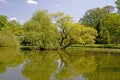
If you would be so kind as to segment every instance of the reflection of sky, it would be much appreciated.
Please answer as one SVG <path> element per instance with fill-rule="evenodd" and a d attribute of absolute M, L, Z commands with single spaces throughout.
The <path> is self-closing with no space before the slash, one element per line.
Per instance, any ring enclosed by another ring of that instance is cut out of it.
<path fill-rule="evenodd" d="M 63 63 L 61 59 L 59 59 L 57 60 L 58 64 L 56 71 L 52 73 L 51 77 L 50 75 L 50 80 L 58 80 L 55 78 L 55 74 L 56 75 L 60 73 L 60 70 L 61 72 L 65 65 L 64 61 Z M 81 73 L 79 76 L 75 76 L 75 77 L 72 76 L 68 78 L 62 78 L 62 80 L 87 80 L 86 77 L 85 79 Z M 74 71 L 73 72 L 74 74 Z"/>
<path fill-rule="evenodd" d="M 63 78 L 63 80 L 89 80 L 85 78 L 84 78 L 82 74 L 81 75 L 74 77 L 67 78 Z"/>
<path fill-rule="evenodd" d="M 50 76 L 50 80 L 56 80 L 55 75 L 59 73 L 64 67 L 65 63 L 61 61 L 63 60 L 59 59 L 57 60 L 58 64 L 56 71 L 52 73 L 51 78 Z"/>
<path fill-rule="evenodd" d="M 23 68 L 24 64 L 22 64 L 16 67 L 9 67 L 5 70 L 7 71 L 1 74 L 0 75 L 0 80 L 30 80 L 26 78 L 22 75 L 22 73 L 21 72 Z"/>
<path fill-rule="evenodd" d="M 75 76 L 74 80 L 89 80 L 85 78 L 84 79 L 83 75 L 81 75 L 76 77 Z"/>

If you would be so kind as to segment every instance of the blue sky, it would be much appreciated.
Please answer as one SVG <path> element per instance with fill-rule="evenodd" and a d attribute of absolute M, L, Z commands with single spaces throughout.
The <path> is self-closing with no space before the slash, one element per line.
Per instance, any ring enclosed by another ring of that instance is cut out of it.
<path fill-rule="evenodd" d="M 30 18 L 35 11 L 41 9 L 45 9 L 49 11 L 51 13 L 58 12 L 56 11 L 61 11 L 72 16 L 74 20 L 74 21 L 78 21 L 84 14 L 88 9 L 90 9 L 98 7 L 103 7 L 107 5 L 111 5 L 115 6 L 115 3 L 113 3 L 117 0 L 0 0 L 0 14 L 8 16 L 8 19 L 12 19 L 11 20 L 15 19 L 21 23 L 22 23 Z"/>

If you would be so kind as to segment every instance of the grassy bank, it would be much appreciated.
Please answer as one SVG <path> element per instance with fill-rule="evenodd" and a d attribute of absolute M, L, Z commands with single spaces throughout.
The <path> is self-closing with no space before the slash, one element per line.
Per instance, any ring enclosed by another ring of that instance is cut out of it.
<path fill-rule="evenodd" d="M 73 44 L 67 48 L 103 48 L 116 49 L 120 49 L 120 43 L 119 45 L 111 44 L 88 44 L 84 45 L 80 44 Z M 37 50 L 40 50 L 39 46 L 21 46 L 20 48 L 23 50 L 35 50 L 33 49 Z M 45 49 L 48 50 L 57 50 L 55 49 Z"/>
<path fill-rule="evenodd" d="M 109 48 L 116 49 L 120 49 L 120 43 L 119 45 L 113 44 L 88 44 L 84 45 L 78 44 L 73 44 L 69 47 L 81 47 L 94 48 Z"/>

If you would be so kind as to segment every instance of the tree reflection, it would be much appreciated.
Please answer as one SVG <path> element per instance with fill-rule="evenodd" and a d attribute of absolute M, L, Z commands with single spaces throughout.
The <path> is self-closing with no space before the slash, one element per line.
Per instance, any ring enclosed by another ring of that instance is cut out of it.
<path fill-rule="evenodd" d="M 72 79 L 80 75 L 81 74 L 88 72 L 91 72 L 95 70 L 96 68 L 95 57 L 94 55 L 90 56 L 88 56 L 82 53 L 83 52 L 77 53 L 76 52 L 72 53 L 63 51 L 49 51 L 41 52 L 37 51 L 28 52 L 31 53 L 29 54 L 28 55 L 32 54 L 30 55 L 32 56 L 29 56 L 30 61 L 31 61 L 30 63 L 25 65 L 24 67 L 23 74 L 27 77 L 31 79 L 29 80 L 55 80 Z M 74 55 L 77 54 L 77 56 Z"/>
<path fill-rule="evenodd" d="M 30 54 L 29 54 L 25 56 L 31 55 L 27 58 L 32 62 L 29 63 L 24 66 L 23 75 L 24 75 L 29 78 L 31 79 L 29 80 L 49 80 L 50 77 L 53 71 L 55 71 L 57 68 L 57 59 L 59 59 L 59 55 L 54 51 L 43 51 L 45 52 L 39 51 L 31 51 Z"/>
<path fill-rule="evenodd" d="M 21 55 L 19 49 L 15 48 L 0 48 L 0 73 L 6 72 L 5 71 L 7 67 L 13 67 L 17 66 L 23 62 L 24 60 L 24 56 Z"/>
<path fill-rule="evenodd" d="M 8 48 L 10 49 L 5 48 L 1 48 L 3 49 L 0 49 L 0 73 L 5 72 L 6 68 L 9 67 L 15 67 L 19 65 L 23 64 L 23 69 L 20 70 L 20 71 L 22 70 L 22 74 L 30 80 L 119 80 L 120 78 L 120 57 L 119 53 L 104 52 L 96 51 L 77 50 L 69 50 L 65 51 L 61 50 L 57 51 L 40 51 L 36 50 L 28 51 L 21 51 L 21 53 L 19 49 Z"/>
<path fill-rule="evenodd" d="M 64 57 L 61 58 L 65 60 L 64 61 L 67 65 L 62 69 L 60 73 L 56 74 L 56 77 L 60 80 L 68 79 L 66 80 L 74 79 L 78 76 L 83 75 L 81 74 L 86 73 L 94 71 L 96 68 L 95 56 L 93 55 L 89 56 L 87 55 L 82 51 L 78 53 L 75 52 L 77 51 L 72 51 L 72 53 L 68 51 L 69 52 L 64 51 L 64 53 L 60 55 Z"/>
<path fill-rule="evenodd" d="M 118 53 L 111 53 L 113 52 L 106 53 L 102 53 L 102 55 L 99 51 L 98 54 L 96 56 L 97 68 L 94 72 L 88 73 L 86 74 L 85 72 L 84 76 L 88 78 L 90 80 L 119 80 L 120 78 L 120 63 L 119 65 L 120 61 L 120 56 L 116 54 L 120 54 Z"/>

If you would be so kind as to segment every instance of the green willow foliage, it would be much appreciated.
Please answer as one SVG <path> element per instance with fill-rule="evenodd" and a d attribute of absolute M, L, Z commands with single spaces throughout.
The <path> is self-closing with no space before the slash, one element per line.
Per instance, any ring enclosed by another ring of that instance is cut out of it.
<path fill-rule="evenodd" d="M 64 49 L 71 45 L 72 44 L 78 43 L 83 44 L 94 43 L 95 41 L 95 39 L 97 35 L 97 31 L 94 29 L 93 28 L 84 26 L 78 23 L 75 23 L 70 15 L 67 15 L 61 12 L 57 12 L 57 13 L 52 14 L 52 18 L 55 22 L 56 26 L 59 28 L 60 38 L 59 43 L 60 47 Z"/>
<path fill-rule="evenodd" d="M 55 27 L 55 26 L 52 22 L 47 12 L 48 11 L 44 11 L 45 10 L 41 11 L 37 11 L 37 12 L 33 14 L 32 18 L 24 24 L 25 38 L 24 36 L 23 43 L 24 45 L 37 46 L 41 47 L 40 48 L 40 49 L 49 48 L 57 48 L 58 36 L 59 36 L 58 33 L 57 27 Z"/>
<path fill-rule="evenodd" d="M 72 18 L 72 17 L 61 12 L 53 13 L 55 14 L 50 14 L 45 10 L 39 10 L 35 12 L 29 20 L 25 22 L 25 23 L 22 28 L 21 26 L 18 22 L 14 20 L 12 21 L 8 21 L 6 16 L 0 16 L 0 31 L 1 29 L 0 36 L 0 46 L 18 46 L 19 44 L 19 40 L 21 41 L 22 45 L 27 46 L 35 46 L 40 49 L 57 49 L 61 48 L 64 49 L 71 45 L 72 44 L 79 43 L 83 44 L 87 44 L 94 43 L 97 35 L 97 33 L 95 29 L 88 27 L 86 27 L 78 23 L 75 23 Z"/>
<path fill-rule="evenodd" d="M 31 46 L 37 46 L 41 49 L 56 49 L 60 48 L 64 49 L 68 47 L 70 45 L 74 43 L 82 43 L 80 44 L 94 43 L 95 41 L 94 39 L 96 38 L 97 34 L 96 30 L 92 28 L 83 26 L 78 23 L 74 23 L 71 16 L 67 15 L 65 15 L 65 14 L 61 12 L 55 13 L 50 15 L 49 13 L 48 15 L 48 12 L 44 10 L 39 10 L 41 11 L 36 11 L 36 13 L 34 13 L 30 20 L 27 21 L 24 25 L 24 31 L 25 33 L 22 44 L 24 45 Z M 52 20 L 53 18 L 55 22 L 53 24 Z"/>

